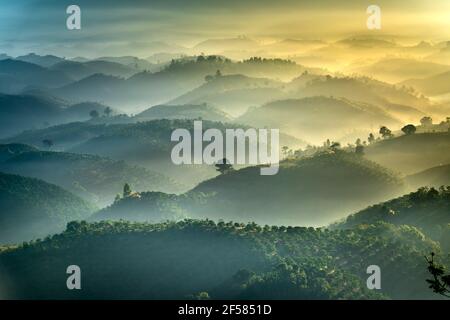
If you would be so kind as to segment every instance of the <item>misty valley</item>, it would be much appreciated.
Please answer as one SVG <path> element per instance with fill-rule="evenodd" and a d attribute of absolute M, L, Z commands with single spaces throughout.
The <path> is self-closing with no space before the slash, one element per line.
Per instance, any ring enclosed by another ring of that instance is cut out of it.
<path fill-rule="evenodd" d="M 446 38 L 404 37 L 375 28 L 371 34 L 336 32 L 316 38 L 288 36 L 274 39 L 254 36 L 195 38 L 186 44 L 168 41 L 119 41 L 84 43 L 89 22 L 83 23 L 69 33 L 76 45 L 18 46 L 3 46 L 0 55 L 0 299 L 112 299 L 197 300 L 222 299 L 263 300 L 448 299 L 450 290 L 450 42 Z M 183 303 L 182 314 L 215 314 L 214 310 Z"/>

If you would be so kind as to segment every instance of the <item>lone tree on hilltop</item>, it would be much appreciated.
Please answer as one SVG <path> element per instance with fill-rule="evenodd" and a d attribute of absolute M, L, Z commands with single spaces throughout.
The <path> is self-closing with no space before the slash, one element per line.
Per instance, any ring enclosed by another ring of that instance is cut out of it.
<path fill-rule="evenodd" d="M 112 110 L 109 106 L 104 109 L 104 114 L 108 117 L 111 115 L 112 111 Z"/>
<path fill-rule="evenodd" d="M 131 195 L 132 191 L 130 185 L 127 183 L 125 183 L 123 189 L 123 198 L 125 198 Z"/>
<path fill-rule="evenodd" d="M 382 126 L 379 131 L 379 132 L 383 138 L 384 139 L 391 138 L 393 136 L 392 131 L 385 126 Z"/>
<path fill-rule="evenodd" d="M 43 140 L 42 141 L 43 145 L 49 149 L 53 146 L 53 141 L 49 139 L 45 139 Z"/>
<path fill-rule="evenodd" d="M 405 126 L 401 129 L 406 135 L 410 135 L 415 133 L 416 131 L 416 127 L 414 125 L 410 124 L 409 124 Z"/>
<path fill-rule="evenodd" d="M 428 116 L 423 117 L 420 121 L 421 125 L 424 126 L 431 126 L 432 124 L 432 118 Z"/>
<path fill-rule="evenodd" d="M 99 114 L 97 110 L 91 110 L 89 114 L 91 118 L 98 118 L 99 116 Z"/>
<path fill-rule="evenodd" d="M 220 172 L 221 174 L 225 174 L 229 172 L 234 170 L 232 166 L 226 158 L 222 158 L 224 159 L 218 161 L 215 165 L 216 171 Z"/>

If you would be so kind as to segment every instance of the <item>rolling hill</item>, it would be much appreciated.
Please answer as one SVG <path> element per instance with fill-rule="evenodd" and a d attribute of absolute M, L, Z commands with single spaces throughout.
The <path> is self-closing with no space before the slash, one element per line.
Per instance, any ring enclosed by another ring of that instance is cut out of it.
<path fill-rule="evenodd" d="M 450 93 L 450 71 L 445 72 L 429 77 L 421 79 L 412 79 L 404 81 L 400 84 L 408 85 L 406 86 L 411 86 L 417 90 L 425 94 L 430 96 L 441 95 Z"/>
<path fill-rule="evenodd" d="M 446 165 L 441 165 L 424 170 L 420 172 L 409 175 L 405 177 L 405 182 L 413 188 L 418 188 L 422 186 L 425 186 L 438 188 L 442 186 L 450 185 L 450 165 L 448 164 Z"/>
<path fill-rule="evenodd" d="M 247 77 L 266 78 L 291 79 L 308 69 L 293 62 L 279 59 L 261 59 L 257 58 L 236 62 L 217 56 L 198 56 L 191 59 L 184 58 L 173 60 L 161 70 L 154 72 L 142 71 L 126 79 L 100 74 L 96 74 L 61 87 L 53 91 L 55 95 L 60 96 L 73 102 L 86 101 L 98 101 L 115 107 L 134 112 L 143 110 L 143 106 L 167 103 L 205 83 L 205 77 L 215 75 L 218 69 L 223 74 L 242 74 Z M 195 102 L 177 103 L 178 104 L 197 104 Z"/>
<path fill-rule="evenodd" d="M 83 62 L 78 62 L 65 60 L 52 66 L 50 69 L 53 70 L 62 72 L 66 74 L 75 80 L 80 80 L 87 77 L 91 76 L 95 74 L 100 74 L 113 76 L 120 77 L 128 77 L 140 71 L 133 68 L 116 62 L 99 60 L 94 60 Z"/>
<path fill-rule="evenodd" d="M 1 283 L 3 291 L 9 294 L 8 298 L 29 299 L 196 299 L 203 298 L 230 299 L 421 299 L 438 297 L 427 287 L 425 280 L 429 277 L 423 255 L 433 250 L 439 253 L 439 246 L 425 237 L 414 227 L 380 224 L 350 230 L 332 231 L 312 228 L 264 226 L 227 222 L 215 223 L 211 221 L 186 220 L 175 223 L 150 224 L 108 221 L 90 224 L 83 222 L 71 222 L 63 233 L 35 243 L 27 243 L 17 248 L 7 249 L 0 253 L 0 263 L 3 267 L 2 274 L 7 281 Z M 375 293 L 366 288 L 366 265 L 377 264 L 383 271 L 383 285 L 380 292 Z M 83 273 L 82 290 L 67 290 L 65 286 L 67 276 L 63 271 L 75 261 Z"/>
<path fill-rule="evenodd" d="M 437 166 L 444 165 L 450 163 L 450 133 L 446 132 L 430 132 L 428 133 L 421 133 L 410 135 L 401 135 L 391 139 L 382 140 L 367 147 L 365 153 L 367 158 L 380 164 L 392 170 L 408 175 Z"/>
<path fill-rule="evenodd" d="M 11 143 L 13 144 L 0 144 L 0 162 L 3 162 L 20 154 L 26 152 L 30 152 L 39 151 L 36 148 L 25 144 L 15 143 Z"/>
<path fill-rule="evenodd" d="M 348 132 L 352 130 L 365 130 L 385 124 L 395 126 L 399 126 L 399 121 L 389 115 L 382 109 L 370 104 L 360 103 L 340 98 L 335 98 L 320 96 L 300 99 L 295 99 L 276 101 L 268 103 L 258 108 L 251 109 L 235 121 L 260 127 L 279 128 L 281 132 L 290 134 L 305 140 L 317 143 L 321 143 L 328 138 L 343 136 Z"/>
<path fill-rule="evenodd" d="M 54 233 L 62 231 L 68 221 L 87 218 L 95 209 L 93 206 L 61 188 L 37 179 L 2 173 L 0 171 L 0 243 L 9 243 L 20 242 L 46 236 L 50 233 Z"/>
<path fill-rule="evenodd" d="M 430 105 L 430 101 L 424 97 L 419 96 L 407 88 L 394 85 L 367 77 L 349 76 L 327 76 L 304 73 L 286 85 L 286 89 L 290 92 L 291 97 L 295 97 L 299 98 L 324 95 L 325 96 L 341 97 L 356 101 L 375 105 L 396 116 L 400 119 L 417 115 L 423 115 L 421 112 L 422 108 Z M 398 110 L 397 106 L 402 106 L 405 110 Z M 415 119 L 417 122 L 420 118 Z"/>
<path fill-rule="evenodd" d="M 18 56 L 14 59 L 21 61 L 35 64 L 44 67 L 49 67 L 58 63 L 65 61 L 65 59 L 54 55 L 39 55 L 34 53 L 30 53 L 30 54 L 19 56 Z"/>
<path fill-rule="evenodd" d="M 222 110 L 233 115 L 242 114 L 250 106 L 260 105 L 264 103 L 283 96 L 283 92 L 281 88 L 284 83 L 266 78 L 259 78 L 249 77 L 239 74 L 230 75 L 215 76 L 199 87 L 171 101 L 170 103 L 177 104 L 196 103 L 205 103 L 213 105 Z"/>
<path fill-rule="evenodd" d="M 13 135 L 25 130 L 46 127 L 57 124 L 77 121 L 81 121 L 90 119 L 90 111 L 94 110 L 103 115 L 106 106 L 96 103 L 85 102 L 81 104 L 71 105 L 64 101 L 45 94 L 33 95 L 28 94 L 24 95 L 12 95 L 0 94 L 0 137 L 4 137 Z"/>
<path fill-rule="evenodd" d="M 419 190 L 395 199 L 375 205 L 351 215 L 342 222 L 335 225 L 338 228 L 354 228 L 355 226 L 363 224 L 368 225 L 381 221 L 397 225 L 410 225 L 418 228 L 428 236 L 441 242 L 442 247 L 449 251 L 450 243 L 446 243 L 443 239 L 448 239 L 450 234 L 450 188 L 448 186 L 439 190 L 432 188 L 420 188 Z"/>
<path fill-rule="evenodd" d="M 172 221 L 178 221 L 188 217 L 189 216 L 188 212 L 181 207 L 180 200 L 183 196 L 180 197 L 173 194 L 169 194 L 160 192 L 133 192 L 130 196 L 122 197 L 109 206 L 95 213 L 89 220 L 93 221 L 106 220 L 114 220 L 116 221 L 123 220 L 139 222 L 149 222 L 156 223 L 169 220 Z"/>
<path fill-rule="evenodd" d="M 450 65 L 436 63 L 412 59 L 398 58 L 385 58 L 371 65 L 353 70 L 353 71 L 374 77 L 387 82 L 395 83 L 413 78 L 423 78 L 435 75 L 450 70 Z"/>
<path fill-rule="evenodd" d="M 24 89 L 30 86 L 35 86 L 41 88 L 53 88 L 70 83 L 72 79 L 62 72 L 50 70 L 41 66 L 32 63 L 16 60 L 6 59 L 4 60 L 0 60 L 0 68 L 1 72 L 0 79 L 0 92 L 4 93 L 15 94 L 19 93 Z"/>
<path fill-rule="evenodd" d="M 140 113 L 133 117 L 133 120 L 140 121 L 146 121 L 158 119 L 200 119 L 214 121 L 218 121 L 227 122 L 231 120 L 231 117 L 224 112 L 219 110 L 218 109 L 206 104 L 201 104 L 197 105 L 161 105 L 153 106 L 146 110 Z"/>
<path fill-rule="evenodd" d="M 170 157 L 172 148 L 177 143 L 171 141 L 171 135 L 174 130 L 180 128 L 185 128 L 192 132 L 193 128 L 193 120 L 186 119 L 182 120 L 161 119 L 143 122 L 122 124 L 71 123 L 39 130 L 28 131 L 8 139 L 4 139 L 1 143 L 25 143 L 31 145 L 41 145 L 43 139 L 49 139 L 54 143 L 53 150 L 68 151 L 74 153 L 99 155 L 117 160 L 123 160 L 147 168 L 152 171 L 158 171 L 191 188 L 201 181 L 216 175 L 215 167 L 207 165 L 174 165 Z M 227 129 L 233 129 L 238 128 L 247 129 L 247 126 L 229 123 L 215 122 L 203 120 L 203 129 L 214 128 L 218 129 L 222 132 Z M 280 145 L 295 148 L 306 146 L 304 142 L 286 134 L 280 134 Z"/>
<path fill-rule="evenodd" d="M 16 155 L 0 163 L 0 171 L 37 178 L 57 185 L 99 206 L 104 206 L 110 204 L 116 195 L 121 192 L 124 184 L 129 183 L 136 191 L 149 191 L 180 192 L 182 187 L 162 174 L 150 171 L 141 167 L 133 166 L 121 161 L 116 161 L 98 156 L 92 155 L 67 153 L 63 152 L 35 151 L 27 151 Z M 10 145 L 0 145 L 1 149 L 5 149 Z"/>
<path fill-rule="evenodd" d="M 189 210 L 196 217 L 206 217 L 212 219 L 221 219 L 243 221 L 254 221 L 261 224 L 311 225 L 323 225 L 342 217 L 345 213 L 361 209 L 367 206 L 403 193 L 404 187 L 401 180 L 382 167 L 356 154 L 342 151 L 324 152 L 302 159 L 291 159 L 281 162 L 278 174 L 270 176 L 261 176 L 258 167 L 249 167 L 224 174 L 203 182 L 188 193 L 191 197 L 199 193 L 207 196 L 203 201 L 185 202 Z"/>

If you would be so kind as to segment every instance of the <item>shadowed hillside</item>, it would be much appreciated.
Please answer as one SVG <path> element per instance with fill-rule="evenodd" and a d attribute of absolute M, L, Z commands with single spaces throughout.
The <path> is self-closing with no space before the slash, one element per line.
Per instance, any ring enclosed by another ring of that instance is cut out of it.
<path fill-rule="evenodd" d="M 0 172 L 0 243 L 10 243 L 33 239 L 40 237 L 44 237 L 50 233 L 60 232 L 64 227 L 67 222 L 78 219 L 85 219 L 96 209 L 92 206 L 76 196 L 52 184 L 47 183 L 41 180 L 14 175 L 5 174 Z"/>
<path fill-rule="evenodd" d="M 225 174 L 201 183 L 190 192 L 201 192 L 212 195 L 204 205 L 196 205 L 191 210 L 195 213 L 206 217 L 218 219 L 222 218 L 243 221 L 255 221 L 259 223 L 301 225 L 322 225 L 343 216 L 347 212 L 355 210 L 402 193 L 403 188 L 402 181 L 380 166 L 357 155 L 343 152 L 330 152 L 316 155 L 312 157 L 298 160 L 289 160 L 281 162 L 278 174 L 273 176 L 261 176 L 258 167 L 250 167 Z"/>
<path fill-rule="evenodd" d="M 437 166 L 450 163 L 450 133 L 446 132 L 438 132 L 434 133 L 421 133 L 409 135 L 403 135 L 393 138 L 384 140 L 373 144 L 366 148 L 366 157 L 371 160 L 376 162 L 388 168 L 404 174 L 411 174 Z"/>
<path fill-rule="evenodd" d="M 117 161 L 94 155 L 41 151 L 29 151 L 12 157 L 0 164 L 0 171 L 34 177 L 58 185 L 100 206 L 110 204 L 117 193 L 121 192 L 123 185 L 130 182 L 137 191 L 159 190 L 167 192 L 180 192 L 183 187 L 161 174 L 139 167 L 130 165 L 122 161 Z M 7 145 L 2 145 L 5 149 Z"/>
<path fill-rule="evenodd" d="M 346 218 L 344 222 L 336 224 L 334 228 L 353 228 L 358 225 L 369 225 L 377 222 L 382 221 L 397 225 L 408 225 L 417 227 L 430 237 L 441 242 L 441 244 L 446 250 L 450 250 L 450 243 L 446 242 L 450 235 L 450 187 L 447 186 L 437 190 L 433 188 L 421 188 L 417 191 L 392 200 L 375 205 L 351 215 Z"/>
<path fill-rule="evenodd" d="M 216 299 L 226 298 L 259 299 L 337 299 L 427 298 L 435 297 L 426 285 L 427 271 L 423 255 L 431 250 L 439 251 L 438 245 L 429 240 L 413 227 L 379 224 L 347 231 L 332 231 L 311 228 L 263 226 L 248 224 L 188 220 L 177 223 L 171 222 L 151 225 L 122 222 L 101 222 L 93 224 L 82 222 L 71 222 L 65 232 L 42 241 L 31 243 L 0 253 L 0 262 L 4 270 L 3 274 L 11 284 L 11 291 L 14 298 L 63 299 L 169 299 L 196 298 L 206 296 Z M 382 290 L 376 293 L 365 288 L 366 266 L 374 263 L 379 265 L 384 272 Z M 75 261 L 83 269 L 83 290 L 67 290 L 65 269 Z"/>

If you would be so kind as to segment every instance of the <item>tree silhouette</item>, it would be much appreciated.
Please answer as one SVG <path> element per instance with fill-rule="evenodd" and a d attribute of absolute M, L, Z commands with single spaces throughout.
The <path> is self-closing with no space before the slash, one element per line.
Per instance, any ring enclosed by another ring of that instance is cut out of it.
<path fill-rule="evenodd" d="M 375 141 L 375 138 L 373 134 L 371 132 L 368 137 L 368 141 L 370 145 L 372 143 Z"/>
<path fill-rule="evenodd" d="M 123 197 L 125 198 L 131 195 L 132 191 L 130 185 L 127 183 L 126 182 L 123 188 Z"/>
<path fill-rule="evenodd" d="M 432 124 L 432 118 L 428 116 L 423 117 L 420 121 L 421 125 L 424 126 L 431 126 Z"/>
<path fill-rule="evenodd" d="M 43 145 L 46 146 L 49 150 L 53 145 L 53 141 L 49 139 L 46 139 L 42 140 Z"/>
<path fill-rule="evenodd" d="M 414 125 L 410 124 L 409 124 L 405 126 L 401 129 L 406 135 L 410 135 L 415 133 L 416 131 L 416 127 Z"/>
<path fill-rule="evenodd" d="M 330 148 L 331 150 L 336 152 L 341 146 L 342 145 L 338 142 L 332 142 L 332 145 L 331 143 Z"/>
<path fill-rule="evenodd" d="M 112 110 L 109 106 L 104 109 L 104 114 L 108 117 L 111 115 L 112 111 Z"/>
<path fill-rule="evenodd" d="M 391 138 L 393 136 L 392 131 L 385 126 L 382 126 L 379 131 L 379 132 L 383 138 L 384 139 Z"/>
<path fill-rule="evenodd" d="M 216 169 L 216 171 L 220 172 L 221 174 L 225 174 L 233 170 L 233 168 L 232 166 L 226 158 L 222 158 L 224 159 L 218 161 L 215 165 Z"/>
<path fill-rule="evenodd" d="M 431 288 L 434 292 L 444 296 L 450 298 L 450 274 L 445 274 L 445 269 L 443 265 L 437 264 L 434 260 L 434 256 L 435 256 L 434 252 L 431 252 L 431 258 L 425 257 L 428 263 L 428 269 L 429 273 L 433 276 L 433 279 L 429 279 L 425 280 L 429 283 L 429 288 Z"/>
<path fill-rule="evenodd" d="M 98 118 L 99 116 L 99 114 L 97 110 L 92 110 L 91 112 L 90 110 L 89 116 L 90 114 L 91 118 Z"/>

